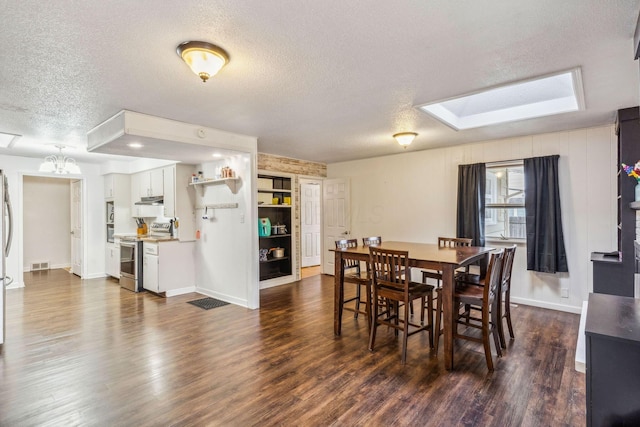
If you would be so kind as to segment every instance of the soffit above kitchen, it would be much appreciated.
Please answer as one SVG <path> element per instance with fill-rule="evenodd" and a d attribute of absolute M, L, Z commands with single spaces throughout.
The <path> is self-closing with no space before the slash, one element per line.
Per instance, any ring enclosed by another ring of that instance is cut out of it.
<path fill-rule="evenodd" d="M 424 2 L 380 2 L 373 5 L 360 2 L 293 2 L 276 5 L 257 0 L 240 2 L 187 0 L 174 4 L 141 0 L 134 2 L 39 2 L 27 0 L 3 5 L 0 59 L 0 132 L 22 136 L 8 148 L 0 148 L 0 153 L 38 157 L 49 153 L 57 142 L 76 149 L 68 152 L 79 161 L 99 162 L 113 155 L 87 152 L 87 132 L 124 109 L 239 134 L 258 136 L 259 152 L 329 163 L 405 152 L 391 136 L 404 130 L 418 133 L 408 152 L 486 140 L 611 124 L 617 109 L 639 104 L 638 64 L 634 59 L 633 37 L 640 8 L 640 0 L 605 2 L 599 0 L 454 2 L 441 0 Z M 582 70 L 585 110 L 473 129 L 457 131 L 419 111 L 415 106 L 578 67 Z M 176 47 L 187 40 L 205 40 L 228 51 L 231 62 L 204 84 L 176 54 Z"/>

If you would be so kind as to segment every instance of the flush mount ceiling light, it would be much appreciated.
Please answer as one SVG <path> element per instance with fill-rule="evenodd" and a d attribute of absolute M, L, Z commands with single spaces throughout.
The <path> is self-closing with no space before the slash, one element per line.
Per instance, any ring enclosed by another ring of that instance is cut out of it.
<path fill-rule="evenodd" d="M 62 154 L 62 149 L 67 147 L 63 145 L 55 145 L 59 150 L 59 154 L 47 156 L 39 168 L 39 172 L 52 172 L 56 174 L 80 174 L 81 170 L 74 159 L 67 157 Z"/>
<path fill-rule="evenodd" d="M 417 106 L 421 111 L 426 112 L 455 130 L 462 130 L 497 124 L 575 111 L 584 110 L 584 100 L 580 68 L 523 81 L 513 83 L 445 100 Z"/>
<path fill-rule="evenodd" d="M 417 133 L 411 132 L 400 132 L 402 133 L 397 133 L 393 135 L 393 136 L 401 146 L 402 146 L 406 149 L 407 146 L 411 144 L 414 139 L 417 135 Z"/>
<path fill-rule="evenodd" d="M 193 72 L 197 75 L 205 82 L 217 73 L 229 62 L 228 54 L 223 49 L 208 42 L 196 41 L 190 41 L 180 44 L 177 48 L 177 53 L 189 66 Z"/>

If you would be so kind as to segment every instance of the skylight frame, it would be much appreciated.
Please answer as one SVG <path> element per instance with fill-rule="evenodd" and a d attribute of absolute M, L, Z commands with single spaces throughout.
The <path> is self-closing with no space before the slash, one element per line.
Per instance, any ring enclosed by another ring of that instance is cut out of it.
<path fill-rule="evenodd" d="M 21 136 L 22 135 L 13 134 L 4 132 L 0 132 L 0 148 L 12 148 L 15 143 Z"/>
<path fill-rule="evenodd" d="M 502 85 L 498 85 L 473 92 L 441 100 L 418 105 L 414 108 L 433 117 L 456 131 L 471 129 L 543 117 L 571 112 L 581 111 L 585 109 L 583 86 L 580 67 L 509 83 Z M 542 102 L 526 103 L 502 109 L 490 110 L 484 113 L 459 117 L 449 109 L 442 105 L 452 101 L 458 101 L 467 98 L 471 99 L 478 95 L 485 95 L 494 91 L 502 91 L 509 88 L 518 87 L 543 80 L 570 75 L 573 98 L 564 97 L 564 98 L 555 97 Z M 498 118 L 501 114 L 516 109 L 520 114 Z M 484 116 L 490 120 L 481 121 L 479 116 Z M 569 102 L 575 103 L 575 107 L 569 105 Z M 538 110 L 534 114 L 533 110 Z"/>

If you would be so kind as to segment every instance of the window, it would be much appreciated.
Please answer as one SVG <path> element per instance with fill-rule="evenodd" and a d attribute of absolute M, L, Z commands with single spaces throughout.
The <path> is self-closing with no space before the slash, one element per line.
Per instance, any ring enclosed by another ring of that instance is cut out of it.
<path fill-rule="evenodd" d="M 485 238 L 490 239 L 513 240 L 522 240 L 526 239 L 524 172 L 523 161 L 504 163 L 486 164 L 485 223 Z"/>

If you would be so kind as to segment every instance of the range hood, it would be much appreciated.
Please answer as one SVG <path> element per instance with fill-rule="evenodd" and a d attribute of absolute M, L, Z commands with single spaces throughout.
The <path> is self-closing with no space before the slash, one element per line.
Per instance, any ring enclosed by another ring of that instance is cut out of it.
<path fill-rule="evenodd" d="M 246 145 L 248 140 L 256 141 L 255 137 L 250 137 L 201 126 L 125 110 L 124 109 L 88 132 L 87 137 L 88 144 L 87 151 L 92 152 L 137 157 L 161 159 L 182 162 L 188 164 L 199 164 L 215 152 L 225 157 L 241 154 L 244 150 L 237 150 L 239 146 Z M 142 148 L 131 148 L 132 143 L 142 144 Z"/>
<path fill-rule="evenodd" d="M 136 205 L 146 205 L 159 206 L 163 205 L 163 196 L 152 196 L 150 197 L 141 197 L 140 201 L 133 203 Z"/>

